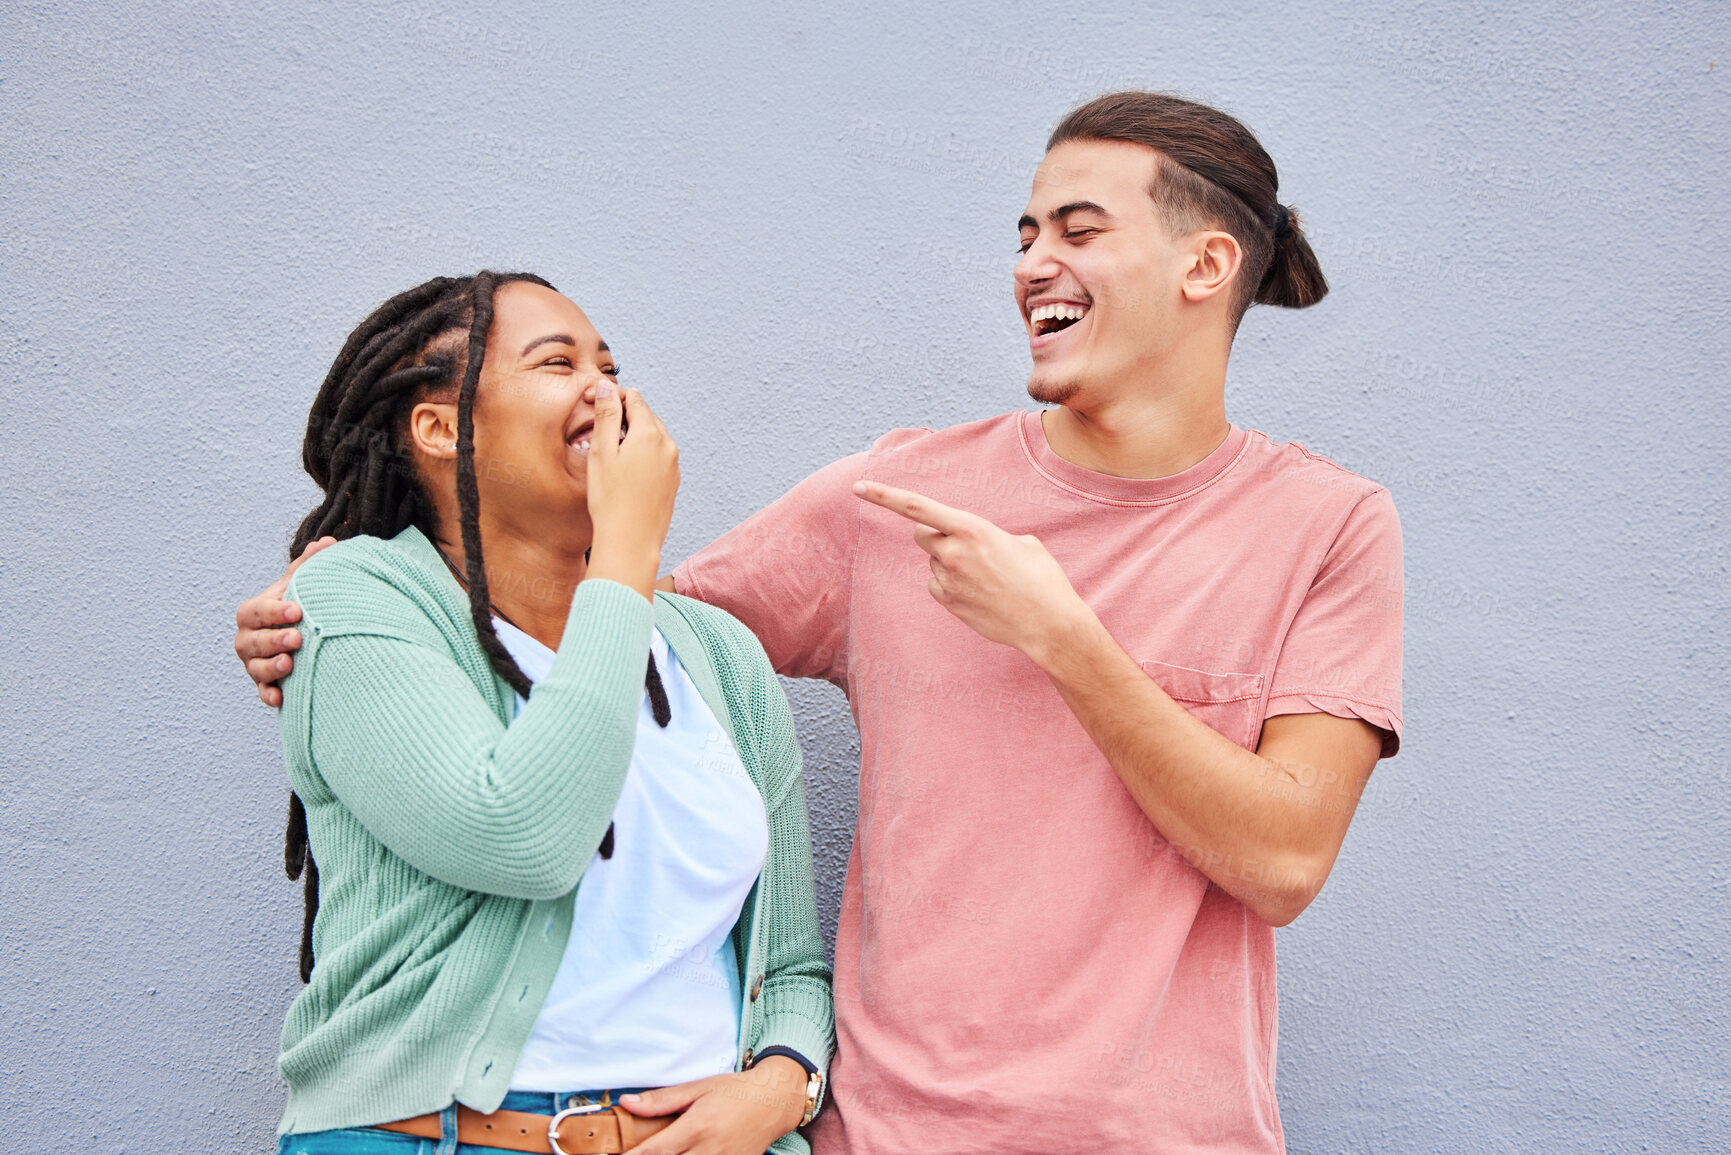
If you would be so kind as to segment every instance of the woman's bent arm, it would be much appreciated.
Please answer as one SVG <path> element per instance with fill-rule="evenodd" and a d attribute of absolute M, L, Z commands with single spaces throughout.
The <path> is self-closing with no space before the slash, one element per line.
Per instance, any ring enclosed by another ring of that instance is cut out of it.
<path fill-rule="evenodd" d="M 372 577 L 364 573 L 329 574 L 330 566 L 311 565 L 296 580 L 311 637 L 296 672 L 284 683 L 283 726 L 291 767 L 312 779 L 295 785 L 314 807 L 320 782 L 386 848 L 429 876 L 465 889 L 523 898 L 556 898 L 574 887 L 603 837 L 624 780 L 632 749 L 653 610 L 641 595 L 612 581 L 586 581 L 578 587 L 555 664 L 516 720 L 508 727 L 449 649 L 403 636 L 321 630 L 317 575 L 336 576 L 351 591 Z M 305 765 L 297 765 L 297 745 L 305 751 Z"/>
<path fill-rule="evenodd" d="M 767 886 L 763 933 L 764 952 L 760 962 L 761 986 L 752 1005 L 758 1023 L 755 1050 L 786 1046 L 824 1072 L 835 1047 L 831 977 L 816 911 L 808 814 L 801 772 L 801 754 L 788 701 L 760 643 L 737 619 L 707 606 L 689 617 L 742 686 L 730 704 L 738 743 L 750 746 L 761 771 L 770 837 L 761 885 Z M 747 975 L 745 981 L 755 987 L 759 975 Z"/>
<path fill-rule="evenodd" d="M 787 700 L 766 659 L 759 657 L 761 675 L 754 686 L 755 710 L 762 728 L 766 781 L 784 776 L 789 785 L 779 798 L 769 799 L 771 840 L 765 870 L 776 898 L 765 937 L 764 983 L 759 997 L 764 1021 L 758 1048 L 788 1046 L 825 1072 L 835 1043 L 830 968 L 826 961 L 816 911 L 807 803 L 800 768 L 801 756 Z"/>

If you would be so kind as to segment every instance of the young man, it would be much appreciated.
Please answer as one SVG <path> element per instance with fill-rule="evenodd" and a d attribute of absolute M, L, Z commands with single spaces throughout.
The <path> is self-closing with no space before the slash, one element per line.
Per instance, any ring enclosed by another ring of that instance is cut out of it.
<path fill-rule="evenodd" d="M 813 1133 L 820 1153 L 1283 1150 L 1273 1082 L 1277 1028 L 1273 931 L 1300 913 L 1324 884 L 1373 764 L 1399 747 L 1402 548 L 1388 492 L 1318 457 L 1227 422 L 1223 387 L 1233 333 L 1250 303 L 1305 307 L 1327 289 L 1295 217 L 1278 203 L 1275 167 L 1247 129 L 1219 111 L 1164 95 L 1120 92 L 1076 109 L 1055 130 L 1023 218 L 1015 287 L 1034 359 L 1028 393 L 1051 406 L 945 430 L 902 429 L 810 478 L 674 571 L 676 589 L 724 608 L 752 627 L 783 674 L 828 679 L 845 688 L 861 735 L 860 806 L 836 946 L 837 1049 L 831 1098 Z M 237 648 L 262 686 L 283 672 L 282 610 L 272 590 L 242 607 Z"/>

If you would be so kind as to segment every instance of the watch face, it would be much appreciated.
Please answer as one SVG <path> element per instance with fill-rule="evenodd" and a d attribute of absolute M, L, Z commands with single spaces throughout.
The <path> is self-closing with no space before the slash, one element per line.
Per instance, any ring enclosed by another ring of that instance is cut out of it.
<path fill-rule="evenodd" d="M 822 1086 L 823 1076 L 815 1071 L 809 1075 L 806 1093 L 806 1107 L 799 1125 L 804 1126 L 809 1124 L 816 1114 L 817 1102 Z"/>

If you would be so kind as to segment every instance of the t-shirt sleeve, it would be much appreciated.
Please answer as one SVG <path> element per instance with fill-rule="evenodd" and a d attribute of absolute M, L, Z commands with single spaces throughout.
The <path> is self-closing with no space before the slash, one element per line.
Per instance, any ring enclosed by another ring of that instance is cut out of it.
<path fill-rule="evenodd" d="M 859 453 L 822 468 L 779 499 L 686 560 L 673 571 L 677 592 L 723 609 L 744 623 L 759 639 L 777 672 L 790 677 L 807 677 L 838 681 L 843 676 L 847 649 L 852 570 L 859 523 L 859 501 L 851 487 L 863 475 L 867 455 Z"/>
<path fill-rule="evenodd" d="M 1401 530 L 1389 491 L 1380 488 L 1360 500 L 1348 516 L 1287 633 L 1276 667 L 1265 716 L 1319 712 L 1364 720 L 1384 731 L 1383 758 L 1398 752 L 1402 727 L 1401 707 L 1403 568 Z"/>

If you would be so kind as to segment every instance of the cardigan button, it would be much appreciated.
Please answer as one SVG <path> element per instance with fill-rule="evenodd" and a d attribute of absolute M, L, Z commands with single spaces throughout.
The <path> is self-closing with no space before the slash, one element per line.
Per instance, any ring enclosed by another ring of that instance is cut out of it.
<path fill-rule="evenodd" d="M 750 1069 L 753 1063 L 754 1057 L 754 1051 L 748 1047 L 742 1058 L 742 1069 Z"/>
<path fill-rule="evenodd" d="M 750 991 L 749 997 L 750 1001 L 755 1002 L 760 996 L 765 980 L 765 976 L 761 973 L 756 979 Z"/>

